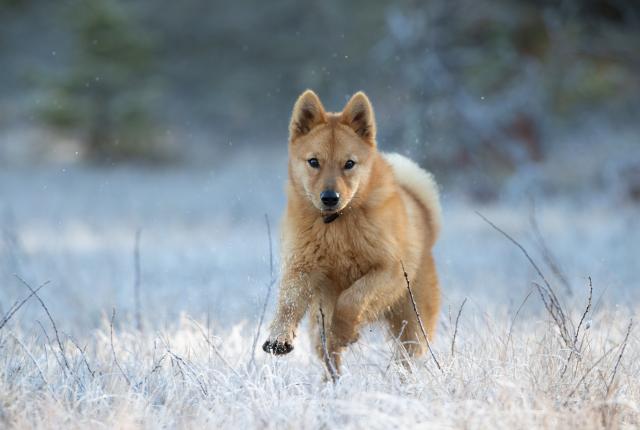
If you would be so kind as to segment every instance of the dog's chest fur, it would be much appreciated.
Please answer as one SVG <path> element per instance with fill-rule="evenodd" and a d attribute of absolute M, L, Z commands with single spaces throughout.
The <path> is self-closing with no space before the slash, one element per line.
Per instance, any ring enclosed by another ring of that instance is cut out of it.
<path fill-rule="evenodd" d="M 291 250 L 295 259 L 308 270 L 315 272 L 321 272 L 329 278 L 335 286 L 342 290 L 347 288 L 374 267 L 381 258 L 381 253 L 385 249 L 383 232 L 376 228 L 370 221 L 356 213 L 346 213 L 330 224 L 324 224 L 320 218 L 306 229 L 298 231 Z"/>

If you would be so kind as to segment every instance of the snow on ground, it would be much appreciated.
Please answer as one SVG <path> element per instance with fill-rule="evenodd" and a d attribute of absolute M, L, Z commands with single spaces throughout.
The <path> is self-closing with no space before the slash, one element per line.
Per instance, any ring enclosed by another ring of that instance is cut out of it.
<path fill-rule="evenodd" d="M 46 340 L 37 320 L 52 338 L 54 333 L 37 301 L 31 300 L 0 333 L 0 425 L 58 427 L 101 423 L 106 427 L 185 427 L 189 425 L 312 428 L 341 426 L 374 428 L 439 426 L 485 428 L 597 426 L 610 415 L 619 423 L 638 423 L 639 338 L 633 330 L 615 387 L 607 386 L 621 348 L 600 356 L 623 341 L 629 318 L 639 310 L 640 219 L 637 207 L 617 204 L 605 195 L 536 201 L 536 218 L 546 245 L 564 272 L 572 293 L 545 268 L 577 324 L 586 300 L 589 275 L 594 280 L 594 304 L 588 352 L 561 377 L 567 353 L 541 309 L 537 294 L 529 297 L 511 340 L 506 340 L 511 320 L 537 277 L 520 252 L 474 212 L 479 211 L 524 243 L 542 265 L 544 258 L 530 222 L 531 204 L 526 196 L 480 206 L 443 187 L 444 231 L 435 251 L 444 294 L 441 334 L 434 346 L 446 371 L 439 373 L 430 360 L 418 361 L 415 373 L 407 375 L 392 363 L 392 352 L 381 330 L 372 330 L 348 355 L 345 376 L 336 387 L 321 382 L 321 367 L 312 356 L 305 336 L 300 337 L 292 356 L 277 361 L 258 352 L 255 364 L 250 364 L 253 339 L 269 276 L 269 255 L 264 213 L 271 219 L 275 240 L 284 203 L 285 151 L 275 154 L 242 151 L 207 168 L 94 168 L 71 166 L 4 168 L 0 171 L 0 316 L 27 290 L 13 275 L 18 274 L 34 286 L 50 281 L 41 294 L 59 328 L 69 368 Z M 139 334 L 132 328 L 134 268 L 133 249 L 136 229 L 143 229 L 140 248 L 142 304 L 145 334 Z M 457 356 L 450 353 L 454 318 L 464 297 L 469 298 L 462 317 Z M 111 348 L 109 318 L 116 309 L 114 352 Z M 83 357 L 70 339 L 88 349 Z M 273 312 L 275 290 L 266 317 Z M 122 362 L 119 370 L 114 355 Z"/>

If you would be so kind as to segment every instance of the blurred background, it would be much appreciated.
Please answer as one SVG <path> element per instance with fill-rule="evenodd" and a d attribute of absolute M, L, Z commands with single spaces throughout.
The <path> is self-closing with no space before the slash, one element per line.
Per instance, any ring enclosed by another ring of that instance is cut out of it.
<path fill-rule="evenodd" d="M 373 102 L 378 122 L 380 149 L 404 152 L 435 173 L 443 192 L 446 232 L 437 251 L 450 298 L 498 288 L 519 298 L 528 287 L 527 265 L 472 212 L 481 208 L 513 232 L 528 236 L 568 292 L 591 274 L 601 281 L 600 287 L 616 292 L 638 291 L 640 171 L 640 2 L 619 0 L 506 1 L 500 0 L 339 2 L 164 0 L 0 0 L 0 212 L 3 234 L 0 238 L 0 299 L 9 302 L 25 291 L 12 276 L 18 272 L 35 283 L 51 279 L 61 313 L 89 325 L 111 305 L 130 311 L 135 230 L 142 229 L 140 244 L 143 303 L 156 315 L 206 311 L 251 318 L 262 303 L 269 255 L 263 214 L 269 214 L 275 232 L 285 199 L 287 125 L 295 97 L 307 87 L 316 90 L 328 110 L 340 110 L 353 92 L 364 90 Z M 221 305 L 232 289 L 237 299 Z"/>

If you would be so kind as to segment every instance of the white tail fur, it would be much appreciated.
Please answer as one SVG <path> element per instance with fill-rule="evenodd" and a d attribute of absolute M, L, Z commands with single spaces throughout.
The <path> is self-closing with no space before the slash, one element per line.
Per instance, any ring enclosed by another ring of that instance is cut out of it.
<path fill-rule="evenodd" d="M 383 156 L 392 167 L 397 180 L 400 185 L 408 189 L 411 193 L 415 195 L 427 209 L 430 215 L 430 223 L 433 236 L 432 244 L 437 240 L 441 227 L 441 207 L 438 186 L 432 174 L 423 169 L 416 163 L 410 159 L 402 155 L 395 153 L 384 153 Z"/>

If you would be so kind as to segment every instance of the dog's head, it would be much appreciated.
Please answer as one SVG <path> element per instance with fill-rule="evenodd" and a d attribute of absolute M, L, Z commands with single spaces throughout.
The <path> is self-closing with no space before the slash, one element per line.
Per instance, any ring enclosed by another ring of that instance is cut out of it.
<path fill-rule="evenodd" d="M 325 216 L 339 213 L 348 206 L 358 204 L 358 191 L 368 183 L 376 149 L 375 133 L 376 129 L 374 114 L 370 101 L 364 93 L 358 92 L 349 101 L 340 113 L 326 112 L 319 98 L 313 91 L 307 90 L 298 98 L 293 110 L 290 126 L 289 157 L 290 175 L 295 187 L 316 208 Z"/>

